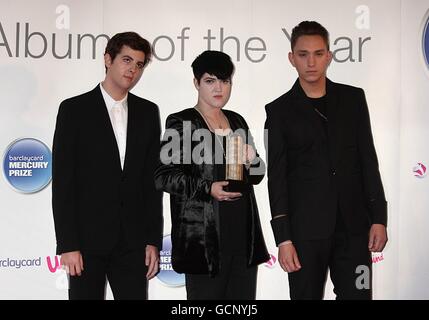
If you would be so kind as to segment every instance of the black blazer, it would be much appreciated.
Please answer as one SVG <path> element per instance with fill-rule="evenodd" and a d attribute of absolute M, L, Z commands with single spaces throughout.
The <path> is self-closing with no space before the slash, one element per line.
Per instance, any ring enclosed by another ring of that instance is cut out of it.
<path fill-rule="evenodd" d="M 336 214 L 339 208 L 348 231 L 354 234 L 362 233 L 368 231 L 371 224 L 377 223 L 387 225 L 387 205 L 381 180 L 371 131 L 369 113 L 363 89 L 332 82 L 327 79 L 326 90 L 327 96 L 328 137 L 323 127 L 320 116 L 314 109 L 297 80 L 291 90 L 266 106 L 267 117 L 265 127 L 268 131 L 267 149 L 268 163 L 268 187 L 272 217 L 283 214 L 287 216 L 271 220 L 277 244 L 288 239 L 296 239 L 307 240 L 329 238 L 335 230 Z"/>
<path fill-rule="evenodd" d="M 220 266 L 219 237 L 219 220 L 218 203 L 211 195 L 211 185 L 216 179 L 214 169 L 215 156 L 214 152 L 208 155 L 200 152 L 201 159 L 209 159 L 199 164 L 191 162 L 191 154 L 200 143 L 206 143 L 204 150 L 211 147 L 206 139 L 199 138 L 192 142 L 188 151 L 185 146 L 184 139 L 191 140 L 196 130 L 201 129 L 209 130 L 204 120 L 195 108 L 189 108 L 177 113 L 169 115 L 166 121 L 166 129 L 175 130 L 179 135 L 181 149 L 175 156 L 175 163 L 167 164 L 161 163 L 156 171 L 155 178 L 157 188 L 166 192 L 170 193 L 170 198 L 172 229 L 171 233 L 172 241 L 172 264 L 175 271 L 181 273 L 216 275 Z M 250 168 L 255 174 L 250 175 L 248 170 L 245 170 L 245 178 L 251 186 L 249 201 L 250 218 L 248 222 L 247 249 L 247 264 L 253 266 L 264 262 L 269 259 L 261 228 L 256 200 L 253 189 L 253 184 L 257 184 L 263 179 L 265 172 L 265 164 L 258 156 Z M 223 110 L 231 126 L 231 130 L 243 129 L 248 137 L 247 143 L 255 147 L 246 122 L 239 114 L 228 110 Z M 166 130 L 163 146 L 167 146 L 174 140 L 166 138 L 170 136 Z"/>
<path fill-rule="evenodd" d="M 128 244 L 132 248 L 141 248 L 149 244 L 160 248 L 162 243 L 162 193 L 154 189 L 153 173 L 158 162 L 160 143 L 160 121 L 158 108 L 154 103 L 128 93 L 128 119 L 126 153 L 123 172 L 121 168 L 118 147 L 105 103 L 99 85 L 94 90 L 66 100 L 61 103 L 58 114 L 53 144 L 53 164 L 52 199 L 57 245 L 57 254 L 78 250 L 86 252 L 109 252 L 117 243 L 122 228 Z"/>

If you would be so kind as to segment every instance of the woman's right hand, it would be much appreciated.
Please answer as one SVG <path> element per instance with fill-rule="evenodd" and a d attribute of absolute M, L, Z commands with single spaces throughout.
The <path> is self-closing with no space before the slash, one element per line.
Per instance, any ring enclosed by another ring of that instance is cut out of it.
<path fill-rule="evenodd" d="M 227 192 L 223 190 L 223 187 L 228 185 L 229 181 L 219 181 L 217 182 L 213 182 L 211 186 L 211 196 L 217 200 L 218 201 L 232 201 L 237 200 L 240 196 L 241 198 L 242 194 L 238 192 Z"/>

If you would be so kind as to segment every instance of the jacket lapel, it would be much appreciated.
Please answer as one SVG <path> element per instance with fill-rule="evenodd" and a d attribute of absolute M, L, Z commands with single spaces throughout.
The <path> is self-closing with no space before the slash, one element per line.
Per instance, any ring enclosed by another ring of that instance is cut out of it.
<path fill-rule="evenodd" d="M 119 151 L 116 139 L 111 121 L 108 112 L 104 99 L 99 86 L 94 89 L 94 95 L 96 103 L 95 102 L 96 114 L 95 121 L 99 122 L 97 125 L 103 133 L 102 136 L 106 138 L 106 143 L 112 151 L 112 155 L 118 169 L 121 170 L 120 161 Z"/>
<path fill-rule="evenodd" d="M 127 128 L 126 149 L 124 162 L 123 173 L 128 168 L 129 164 L 130 155 L 132 154 L 136 135 L 135 133 L 136 131 L 136 117 L 135 113 L 136 111 L 136 104 L 135 97 L 130 93 L 128 93 L 128 102 L 127 100 L 128 108 Z"/>
<path fill-rule="evenodd" d="M 327 103 L 328 130 L 329 142 L 329 149 L 331 164 L 336 168 L 337 161 L 338 131 L 338 96 L 336 92 L 335 84 L 327 78 L 326 81 Z"/>

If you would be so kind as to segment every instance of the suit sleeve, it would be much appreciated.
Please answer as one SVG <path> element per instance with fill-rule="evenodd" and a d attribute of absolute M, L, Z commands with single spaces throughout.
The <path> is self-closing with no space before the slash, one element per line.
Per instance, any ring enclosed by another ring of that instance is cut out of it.
<path fill-rule="evenodd" d="M 155 184 L 153 179 L 149 179 L 148 177 L 153 177 L 158 163 L 160 147 L 161 128 L 160 127 L 160 119 L 158 107 L 155 105 L 153 109 L 153 113 L 151 117 L 153 125 L 152 135 L 144 164 L 143 173 L 143 193 L 145 196 L 145 200 L 146 206 L 144 214 L 147 215 L 148 227 L 146 230 L 147 234 L 146 236 L 147 244 L 155 246 L 160 250 L 162 249 L 163 224 L 162 192 L 156 189 Z"/>
<path fill-rule="evenodd" d="M 52 155 L 53 159 L 52 184 L 52 199 L 53 213 L 57 244 L 56 254 L 80 250 L 78 238 L 78 233 L 76 221 L 76 210 L 75 205 L 76 201 L 76 179 L 75 172 L 77 151 L 76 146 L 77 142 L 76 123 L 73 118 L 73 105 L 65 101 L 61 103 L 57 117 L 53 143 L 53 151 Z"/>
<path fill-rule="evenodd" d="M 288 209 L 288 194 L 287 171 L 288 166 L 287 159 L 287 142 L 281 128 L 285 125 L 281 123 L 281 118 L 273 112 L 269 104 L 266 107 L 267 118 L 265 124 L 265 144 L 267 159 L 268 188 L 270 205 L 272 217 L 271 224 L 273 231 L 276 244 L 277 245 L 284 241 L 291 239 L 290 219 Z"/>
<path fill-rule="evenodd" d="M 359 93 L 360 109 L 358 133 L 358 149 L 362 172 L 363 184 L 366 203 L 370 213 L 373 224 L 380 224 L 387 225 L 387 203 L 385 199 L 384 191 L 379 170 L 378 162 L 371 129 L 369 113 L 364 91 L 361 88 Z"/>
<path fill-rule="evenodd" d="M 191 199 L 198 199 L 206 202 L 211 200 L 211 186 L 214 181 L 191 175 L 186 169 L 186 166 L 192 166 L 192 164 L 184 164 L 184 124 L 183 120 L 170 114 L 166 121 L 166 131 L 161 145 L 160 163 L 155 173 L 155 182 L 158 189 L 168 193 Z"/>

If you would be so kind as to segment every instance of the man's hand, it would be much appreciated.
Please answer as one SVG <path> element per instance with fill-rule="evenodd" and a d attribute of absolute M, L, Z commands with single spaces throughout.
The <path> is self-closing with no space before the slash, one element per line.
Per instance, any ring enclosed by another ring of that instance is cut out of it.
<path fill-rule="evenodd" d="M 293 244 L 292 243 L 288 243 L 286 244 L 280 245 L 278 251 L 278 259 L 281 266 L 284 271 L 289 273 L 297 271 L 301 269 L 301 264 L 300 264 L 296 250 Z"/>
<path fill-rule="evenodd" d="M 218 201 L 233 201 L 238 199 L 238 198 L 242 196 L 242 194 L 238 192 L 227 192 L 223 190 L 224 185 L 225 187 L 230 182 L 224 181 L 219 181 L 217 182 L 213 182 L 211 186 L 211 194 L 213 198 L 214 198 Z"/>
<path fill-rule="evenodd" d="M 63 268 L 65 268 L 67 273 L 68 273 L 72 276 L 76 275 L 81 276 L 82 271 L 84 270 L 83 265 L 83 259 L 81 254 L 80 251 L 71 251 L 73 252 L 68 252 L 61 254 L 60 262 Z"/>
<path fill-rule="evenodd" d="M 159 254 L 158 249 L 156 246 L 148 245 L 146 247 L 145 255 L 146 253 L 145 264 L 148 268 L 148 272 L 147 272 L 146 276 L 148 280 L 152 279 L 157 273 L 159 268 Z"/>
<path fill-rule="evenodd" d="M 371 227 L 369 235 L 369 243 L 368 245 L 369 251 L 374 252 L 382 252 L 386 244 L 388 239 L 387 236 L 386 228 L 384 225 L 380 224 L 373 224 Z"/>

